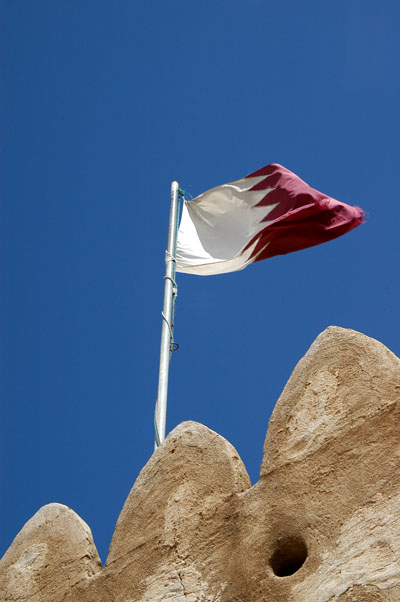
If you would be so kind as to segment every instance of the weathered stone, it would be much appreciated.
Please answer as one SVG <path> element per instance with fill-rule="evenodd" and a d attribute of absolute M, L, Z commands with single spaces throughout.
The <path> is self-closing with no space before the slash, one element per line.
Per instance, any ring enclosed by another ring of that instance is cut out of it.
<path fill-rule="evenodd" d="M 330 327 L 319 335 L 305 356 L 297 365 L 275 408 L 270 421 L 264 448 L 264 457 L 261 472 L 261 476 L 289 462 L 298 462 L 320 450 L 329 441 L 341 439 L 345 433 L 363 433 L 361 440 L 355 440 L 365 448 L 363 425 L 375 417 L 394 411 L 400 395 L 399 368 L 399 359 L 383 345 L 375 340 L 352 330 Z M 363 454 L 363 450 L 354 445 L 355 453 Z"/>
<path fill-rule="evenodd" d="M 295 369 L 272 414 L 266 439 L 260 481 L 252 488 L 240 458 L 228 442 L 202 425 L 190 422 L 178 426 L 154 454 L 140 474 L 118 519 L 105 568 L 101 569 L 88 527 L 71 511 L 60 505 L 46 506 L 27 523 L 0 563 L 0 600 L 7 602 L 58 602 L 292 602 L 399 602 L 400 596 L 400 489 L 398 476 L 400 460 L 400 360 L 377 341 L 350 330 L 330 328 L 320 335 Z"/>
<path fill-rule="evenodd" d="M 89 528 L 77 514 L 67 507 L 60 504 L 53 503 L 42 507 L 24 526 L 0 562 L 0 601 L 5 602 L 43 602 L 60 600 L 81 582 L 90 583 L 91 578 L 101 569 L 101 563 Z"/>
<path fill-rule="evenodd" d="M 105 569 L 121 575 L 126 583 L 126 595 L 130 595 L 133 600 L 153 601 L 163 595 L 165 599 L 190 600 L 200 592 L 212 599 L 219 594 L 223 577 L 225 560 L 230 544 L 230 533 L 229 524 L 223 522 L 223 513 L 231 514 L 236 501 L 234 495 L 248 488 L 250 483 L 247 473 L 236 451 L 225 439 L 202 425 L 191 422 L 180 424 L 168 437 L 164 445 L 156 451 L 139 476 L 125 504 L 117 523 Z M 215 551 L 218 558 L 212 557 L 211 550 Z"/>

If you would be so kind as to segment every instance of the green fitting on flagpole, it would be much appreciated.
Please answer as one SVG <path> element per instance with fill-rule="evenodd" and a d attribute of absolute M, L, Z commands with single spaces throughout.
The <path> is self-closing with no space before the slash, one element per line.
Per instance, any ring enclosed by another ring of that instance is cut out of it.
<path fill-rule="evenodd" d="M 193 198 L 193 196 L 192 195 L 181 188 L 179 188 L 178 191 L 179 195 L 185 200 L 192 200 Z"/>

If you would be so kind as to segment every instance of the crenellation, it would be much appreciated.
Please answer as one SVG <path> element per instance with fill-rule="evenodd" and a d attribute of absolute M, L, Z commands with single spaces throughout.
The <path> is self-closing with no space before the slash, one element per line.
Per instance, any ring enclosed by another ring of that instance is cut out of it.
<path fill-rule="evenodd" d="M 268 427 L 259 482 L 252 487 L 247 472 L 235 449 L 225 439 L 201 424 L 186 421 L 175 428 L 142 470 L 125 503 L 117 523 L 106 564 L 102 567 L 88 526 L 72 510 L 60 504 L 50 504 L 39 510 L 20 532 L 0 562 L 0 601 L 5 602 L 206 602 L 398 602 L 400 598 L 400 428 L 400 360 L 379 342 L 352 330 L 331 327 L 324 331 L 297 365 L 277 403 Z"/>

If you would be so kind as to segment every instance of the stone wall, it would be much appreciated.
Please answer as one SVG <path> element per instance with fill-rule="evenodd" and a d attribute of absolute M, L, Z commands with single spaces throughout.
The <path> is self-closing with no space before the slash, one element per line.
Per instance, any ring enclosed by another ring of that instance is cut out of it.
<path fill-rule="evenodd" d="M 400 602 L 400 360 L 380 343 L 354 331 L 331 327 L 319 336 L 294 371 L 277 404 L 269 424 L 259 482 L 251 488 L 247 473 L 235 449 L 223 438 L 199 423 L 185 422 L 174 429 L 144 467 L 132 489 L 119 517 L 105 567 L 101 564 L 88 526 L 70 509 L 57 503 L 42 507 L 22 529 L 0 562 L 0 600 L 6 602 L 351 602 Z"/>

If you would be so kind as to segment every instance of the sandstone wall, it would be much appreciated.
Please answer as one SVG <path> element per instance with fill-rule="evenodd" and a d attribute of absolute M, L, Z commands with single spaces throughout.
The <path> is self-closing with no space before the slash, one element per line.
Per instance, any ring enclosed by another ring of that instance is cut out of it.
<path fill-rule="evenodd" d="M 105 567 L 101 566 L 89 527 L 70 509 L 57 503 L 43 507 L 22 529 L 0 562 L 0 601 L 5 602 L 351 602 L 400 602 L 400 360 L 380 343 L 354 331 L 331 327 L 320 335 L 296 367 L 273 412 L 266 437 L 260 480 L 253 488 L 236 450 L 223 438 L 200 424 L 187 421 L 174 429 L 141 472 L 126 501 L 118 520 Z"/>

